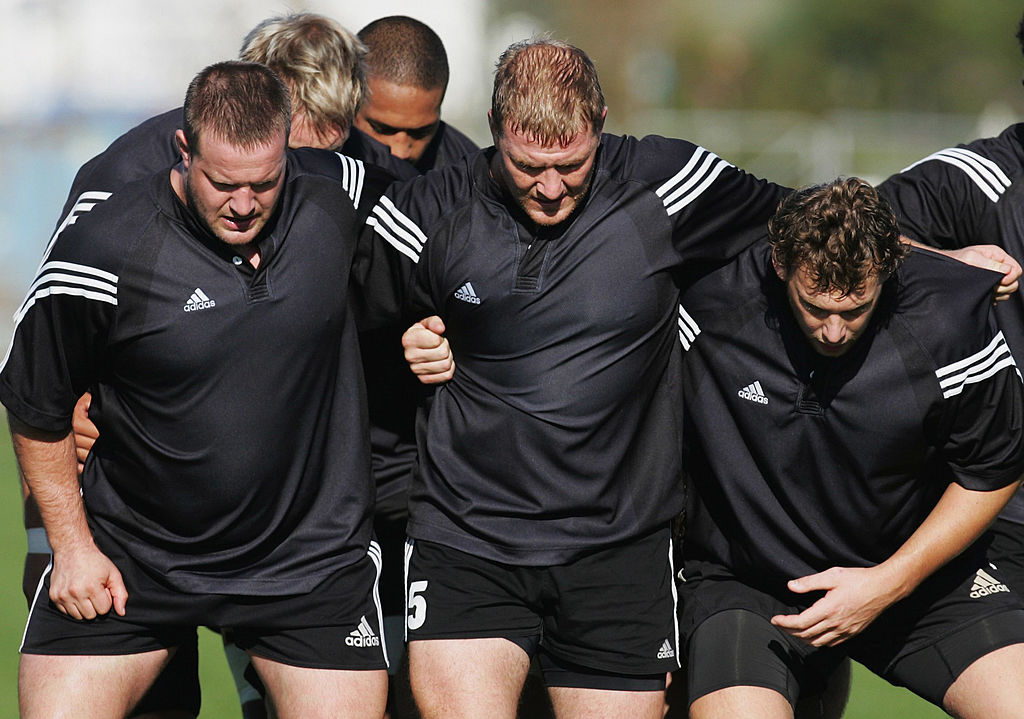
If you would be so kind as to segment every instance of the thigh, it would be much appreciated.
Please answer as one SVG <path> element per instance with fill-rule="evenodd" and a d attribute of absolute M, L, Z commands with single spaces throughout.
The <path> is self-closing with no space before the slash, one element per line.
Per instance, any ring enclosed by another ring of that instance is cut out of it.
<path fill-rule="evenodd" d="M 278 719 L 380 719 L 385 712 L 387 689 L 387 673 L 383 669 L 367 671 L 335 670 L 292 666 L 254 655 L 253 664 L 267 690 L 269 699 Z"/>
<path fill-rule="evenodd" d="M 166 649 L 149 652 L 121 655 L 55 655 L 23 654 L 19 666 L 18 689 L 20 710 L 22 719 L 40 719 L 56 716 L 66 716 L 72 706 L 74 715 L 83 719 L 108 719 L 128 716 L 167 661 L 169 653 Z"/>
<path fill-rule="evenodd" d="M 995 650 L 981 657 L 966 668 L 947 691 L 944 697 L 942 706 L 949 714 L 965 719 L 1018 716 L 1024 703 L 1024 683 L 1019 678 L 1024 675 L 1024 643 L 1018 643 Z"/>
<path fill-rule="evenodd" d="M 555 715 L 557 719 L 588 719 L 592 717 L 601 717 L 607 719 L 661 719 L 664 712 L 664 690 L 643 692 L 599 690 L 570 687 L 552 687 L 550 691 Z"/>
<path fill-rule="evenodd" d="M 531 661 L 519 646 L 503 638 L 423 639 L 409 644 L 410 679 L 415 700 L 423 719 L 474 719 L 481 716 L 490 719 L 515 719 L 520 695 Z"/>
<path fill-rule="evenodd" d="M 523 638 L 538 638 L 541 631 L 540 571 L 530 567 L 512 567 L 464 553 L 446 546 L 420 540 L 409 540 L 406 549 L 407 606 L 406 613 L 407 636 L 410 642 L 430 639 L 503 638 L 518 641 Z"/>
<path fill-rule="evenodd" d="M 667 525 L 663 529 L 628 542 L 585 555 L 567 564 L 547 568 L 556 601 L 554 612 L 545 617 L 542 651 L 560 664 L 576 665 L 611 675 L 638 675 L 655 677 L 654 684 L 641 688 L 648 691 L 659 684 L 663 690 L 665 674 L 680 667 L 679 632 L 670 532 Z M 590 684 L 569 684 L 582 688 L 633 689 L 624 685 L 594 686 Z"/>

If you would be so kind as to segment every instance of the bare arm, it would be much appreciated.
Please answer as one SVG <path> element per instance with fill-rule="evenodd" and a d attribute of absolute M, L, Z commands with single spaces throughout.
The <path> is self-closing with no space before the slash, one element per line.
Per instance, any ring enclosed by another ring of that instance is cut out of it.
<path fill-rule="evenodd" d="M 791 591 L 799 593 L 822 590 L 827 594 L 798 615 L 778 615 L 772 618 L 773 624 L 815 646 L 836 645 L 859 633 L 891 605 L 910 594 L 922 581 L 973 543 L 997 516 L 1020 484 L 1016 483 L 990 492 L 969 490 L 952 482 L 934 508 L 918 528 L 890 558 L 878 565 L 866 568 L 835 567 L 820 573 L 792 580 L 788 585 Z"/>
<path fill-rule="evenodd" d="M 39 509 L 23 475 L 19 470 L 24 506 L 24 524 L 27 535 L 27 551 L 23 573 L 23 592 L 30 605 L 34 598 L 40 578 L 50 562 L 51 551 Z M 75 407 L 73 417 L 73 426 L 79 476 L 83 470 L 84 463 L 98 435 L 96 425 L 89 420 L 88 413 L 91 402 L 91 393 L 85 393 L 79 400 Z"/>
<path fill-rule="evenodd" d="M 112 606 L 119 615 L 124 615 L 127 592 L 119 572 L 110 560 L 96 547 L 87 523 L 79 487 L 74 439 L 70 432 L 58 435 L 29 427 L 13 416 L 8 415 L 14 449 L 25 480 L 36 502 L 52 548 L 54 565 L 50 580 L 50 598 L 59 610 L 76 619 L 90 619 L 110 611 Z"/>

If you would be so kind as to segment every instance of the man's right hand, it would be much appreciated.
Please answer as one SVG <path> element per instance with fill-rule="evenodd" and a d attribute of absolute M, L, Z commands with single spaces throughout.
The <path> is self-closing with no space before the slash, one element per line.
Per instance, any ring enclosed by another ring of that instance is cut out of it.
<path fill-rule="evenodd" d="M 78 467 L 78 474 L 82 473 L 86 459 L 99 436 L 98 427 L 90 420 L 88 415 L 91 404 L 91 393 L 87 392 L 81 396 L 75 406 L 72 417 L 72 423 Z"/>
<path fill-rule="evenodd" d="M 433 316 L 416 323 L 403 334 L 402 341 L 405 359 L 422 384 L 437 384 L 449 381 L 453 377 L 455 369 L 454 359 L 447 340 L 443 335 L 445 327 L 440 317 Z"/>
<path fill-rule="evenodd" d="M 50 580 L 49 597 L 61 612 L 77 620 L 89 620 L 108 613 L 112 607 L 118 615 L 124 616 L 128 594 L 121 575 L 114 563 L 93 544 L 89 547 L 71 551 L 55 552 Z"/>

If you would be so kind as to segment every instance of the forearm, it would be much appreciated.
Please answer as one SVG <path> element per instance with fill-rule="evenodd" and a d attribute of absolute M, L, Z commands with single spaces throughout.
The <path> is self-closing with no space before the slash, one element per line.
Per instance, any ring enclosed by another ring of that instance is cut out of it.
<path fill-rule="evenodd" d="M 74 439 L 71 432 L 59 435 L 39 431 L 26 425 L 10 414 L 9 421 L 13 446 L 22 473 L 24 484 L 31 496 L 26 496 L 26 527 L 37 524 L 36 519 L 41 518 L 51 545 L 56 550 L 69 549 L 92 544 L 92 536 L 87 524 L 79 487 Z M 30 504 L 33 500 L 38 514 L 32 511 Z"/>
<path fill-rule="evenodd" d="M 934 508 L 918 528 L 890 558 L 876 568 L 886 574 L 897 599 L 908 595 L 926 578 L 971 545 L 993 521 L 1016 490 L 1020 482 L 1014 482 L 1009 486 L 988 492 L 968 490 L 952 482 Z"/>

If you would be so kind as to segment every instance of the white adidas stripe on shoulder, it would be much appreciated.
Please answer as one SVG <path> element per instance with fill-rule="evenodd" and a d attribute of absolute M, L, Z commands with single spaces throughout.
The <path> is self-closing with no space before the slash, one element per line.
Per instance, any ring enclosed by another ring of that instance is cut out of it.
<path fill-rule="evenodd" d="M 84 265 L 65 262 L 48 262 L 41 267 L 39 274 L 29 289 L 26 299 L 14 316 L 15 324 L 18 324 L 37 299 L 56 294 L 78 295 L 90 299 L 117 305 L 117 276 L 109 272 Z"/>
<path fill-rule="evenodd" d="M 117 276 L 104 270 L 74 263 L 56 261 L 50 263 L 48 259 L 61 233 L 69 226 L 75 224 L 81 214 L 91 211 L 95 206 L 111 197 L 113 193 L 104 191 L 86 191 L 79 196 L 65 218 L 61 221 L 47 245 L 36 273 L 36 277 L 26 294 L 26 298 L 13 316 L 14 322 L 12 339 L 0 364 L 0 372 L 6 366 L 14 346 L 13 338 L 21 321 L 37 300 L 54 295 L 67 295 L 78 296 L 91 300 L 117 305 Z"/>
<path fill-rule="evenodd" d="M 684 350 L 689 350 L 692 344 L 700 333 L 700 329 L 695 321 L 685 310 L 682 305 L 678 305 L 678 314 L 679 338 Z"/>
<path fill-rule="evenodd" d="M 358 208 L 365 180 L 366 171 L 364 163 L 359 160 L 340 153 L 335 153 L 340 161 L 342 169 L 342 184 L 353 203 L 356 208 Z"/>
<path fill-rule="evenodd" d="M 655 191 L 665 205 L 667 214 L 671 216 L 691 203 L 705 191 L 725 168 L 733 166 L 699 145 L 684 167 L 674 176 Z"/>
<path fill-rule="evenodd" d="M 1001 196 L 1011 184 L 1011 180 L 995 162 L 973 151 L 963 148 L 946 148 L 915 162 L 900 172 L 905 172 L 925 162 L 934 160 L 941 161 L 961 169 L 992 202 L 997 202 Z"/>
<path fill-rule="evenodd" d="M 367 219 L 366 224 L 374 227 L 376 232 L 397 250 L 417 263 L 427 239 L 425 235 L 416 224 L 399 210 L 390 199 L 382 195 Z"/>
<path fill-rule="evenodd" d="M 1015 367 L 1016 363 L 1006 343 L 1002 332 L 999 332 L 984 349 L 962 360 L 950 364 L 935 371 L 944 398 L 948 399 L 961 393 L 966 385 L 984 381 L 1006 367 Z"/>
<path fill-rule="evenodd" d="M 81 215 L 92 210 L 96 205 L 112 196 L 112 192 L 100 191 L 86 191 L 79 196 L 68 213 L 62 220 L 47 245 L 37 271 L 37 275 L 42 271 L 42 267 L 46 262 L 53 247 L 61 233 L 69 226 L 75 224 Z"/>

